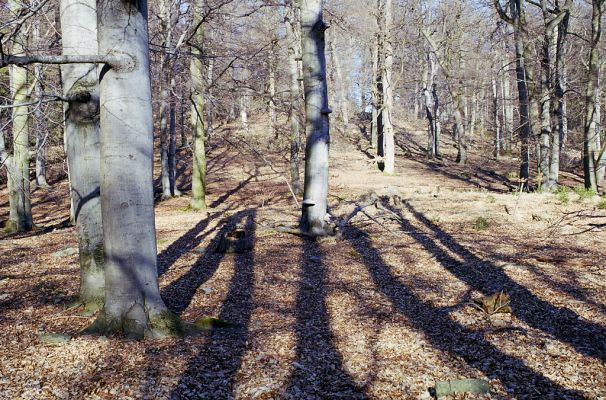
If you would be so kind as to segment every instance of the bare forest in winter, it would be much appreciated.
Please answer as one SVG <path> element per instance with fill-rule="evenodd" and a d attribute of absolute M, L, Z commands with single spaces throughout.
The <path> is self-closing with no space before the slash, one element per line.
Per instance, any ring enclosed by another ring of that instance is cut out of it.
<path fill-rule="evenodd" d="M 0 399 L 606 399 L 606 40 L 603 36 L 604 0 L 127 0 L 0 0 Z"/>

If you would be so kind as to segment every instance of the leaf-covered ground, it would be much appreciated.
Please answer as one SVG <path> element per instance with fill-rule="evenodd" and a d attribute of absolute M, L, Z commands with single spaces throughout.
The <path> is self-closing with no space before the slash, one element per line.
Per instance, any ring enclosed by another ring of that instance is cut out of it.
<path fill-rule="evenodd" d="M 196 337 L 130 342 L 118 337 L 78 337 L 77 332 L 93 320 L 66 308 L 78 291 L 78 256 L 67 250 L 78 247 L 74 228 L 60 226 L 69 214 L 66 181 L 56 183 L 51 191 L 33 193 L 37 232 L 0 239 L 0 399 L 427 399 L 436 381 L 461 378 L 479 378 L 489 381 L 494 399 L 606 399 L 606 256 L 604 227 L 606 212 L 599 198 L 573 192 L 556 194 L 519 194 L 509 177 L 517 161 L 508 158 L 496 163 L 475 152 L 468 166 L 455 166 L 451 146 L 442 162 L 427 162 L 422 153 L 423 133 L 398 133 L 397 176 L 383 176 L 372 163 L 366 143 L 354 125 L 346 135 L 335 133 L 331 151 L 331 213 L 338 218 L 352 211 L 359 196 L 374 191 L 383 196 L 382 207 L 369 207 L 352 219 L 341 240 L 329 239 L 316 242 L 266 228 L 274 223 L 296 223 L 299 212 L 283 176 L 288 176 L 284 147 L 249 138 L 243 143 L 236 132 L 225 129 L 210 142 L 208 216 L 188 211 L 188 197 L 157 203 L 156 214 L 160 282 L 163 297 L 170 309 L 188 321 L 208 315 L 239 324 L 234 328 L 218 330 Z M 218 236 L 238 223 L 254 237 L 254 250 L 240 254 L 214 253 Z M 487 315 L 468 303 L 501 290 L 510 296 L 512 313 Z M 75 338 L 64 343 L 41 343 L 40 335 L 53 332 L 70 334 Z M 0 219 L 6 218 L 8 202 L 5 189 L 0 193 Z M 187 188 L 188 172 L 186 159 L 180 163 L 182 187 Z M 272 167 L 249 147 L 267 155 Z M 564 178 L 574 186 L 574 176 L 565 173 Z M 473 395 L 457 395 L 450 398 L 469 398 Z"/>

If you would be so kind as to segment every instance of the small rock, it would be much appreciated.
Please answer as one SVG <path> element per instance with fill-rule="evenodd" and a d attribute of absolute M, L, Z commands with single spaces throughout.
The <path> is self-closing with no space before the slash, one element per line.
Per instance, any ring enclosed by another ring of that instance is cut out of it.
<path fill-rule="evenodd" d="M 71 336 L 67 334 L 61 333 L 47 333 L 49 334 L 44 334 L 39 336 L 39 340 L 44 343 L 55 343 L 55 344 L 68 342 L 71 340 Z"/>
<path fill-rule="evenodd" d="M 5 301 L 11 298 L 12 297 L 8 294 L 0 294 L 0 301 Z"/>
<path fill-rule="evenodd" d="M 63 257 L 67 257 L 72 256 L 79 253 L 77 248 L 69 247 L 62 250 L 53 253 L 53 256 L 58 258 Z"/>
<path fill-rule="evenodd" d="M 204 293 L 205 294 L 207 295 L 211 293 L 212 291 L 212 289 L 208 287 L 203 287 L 202 290 Z"/>

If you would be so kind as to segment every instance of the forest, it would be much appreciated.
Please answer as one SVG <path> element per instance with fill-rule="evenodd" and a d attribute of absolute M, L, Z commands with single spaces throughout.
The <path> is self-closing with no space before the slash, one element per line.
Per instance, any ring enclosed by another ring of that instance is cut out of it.
<path fill-rule="evenodd" d="M 603 33 L 604 0 L 156 0 L 0 0 L 0 399 L 606 399 L 606 89 L 606 42 Z"/>

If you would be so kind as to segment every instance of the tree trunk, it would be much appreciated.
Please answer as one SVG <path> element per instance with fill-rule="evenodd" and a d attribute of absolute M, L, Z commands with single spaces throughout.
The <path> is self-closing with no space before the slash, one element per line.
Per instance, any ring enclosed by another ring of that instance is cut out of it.
<path fill-rule="evenodd" d="M 493 109 L 494 132 L 494 156 L 497 161 L 500 158 L 502 134 L 499 116 L 499 111 L 498 92 L 497 87 L 496 78 L 492 78 Z"/>
<path fill-rule="evenodd" d="M 300 81 L 298 61 L 301 57 L 300 24 L 297 7 L 293 4 L 295 0 L 291 0 L 286 6 L 285 18 L 286 34 L 288 45 L 288 56 L 290 80 L 290 100 L 289 115 L 291 131 L 290 140 L 290 170 L 291 184 L 293 192 L 298 195 L 301 193 L 301 186 L 299 174 L 299 166 L 300 162 L 299 157 L 301 142 L 301 104 Z"/>
<path fill-rule="evenodd" d="M 584 143 L 583 153 L 584 175 L 584 181 L 586 189 L 591 189 L 597 192 L 598 188 L 597 183 L 598 158 L 602 158 L 601 157 L 596 134 L 596 89 L 598 81 L 599 67 L 599 50 L 598 46 L 601 36 L 601 24 L 602 8 L 604 0 L 592 0 L 592 16 L 590 50 L 588 69 L 588 75 L 585 99 Z"/>
<path fill-rule="evenodd" d="M 79 244 L 80 284 L 79 298 L 87 309 L 97 309 L 103 306 L 105 290 L 103 235 L 100 194 L 100 144 L 98 67 L 94 64 L 72 64 L 61 66 L 64 97 L 71 100 L 64 106 L 65 120 L 65 143 L 70 179 L 70 191 Z M 62 33 L 63 54 L 96 54 L 98 50 L 97 41 L 97 29 L 96 0 L 61 0 L 60 10 Z"/>
<path fill-rule="evenodd" d="M 9 69 L 10 81 L 10 90 L 13 103 L 12 121 L 13 153 L 9 159 L 8 174 L 9 196 L 9 220 L 6 225 L 6 230 L 10 232 L 30 231 L 33 226 L 31 210 L 29 170 L 30 159 L 29 152 L 29 135 L 30 127 L 29 106 L 23 105 L 29 101 L 30 91 L 28 84 L 29 76 L 27 68 L 11 65 Z M 25 47 L 28 40 L 25 30 L 22 26 L 16 33 L 12 45 L 12 55 L 25 55 Z M 17 0 L 12 0 L 8 2 L 12 15 L 19 15 L 23 4 Z"/>
<path fill-rule="evenodd" d="M 149 62 L 147 18 L 147 4 L 145 0 L 134 3 L 120 0 L 98 0 L 98 33 L 99 53 L 105 55 L 120 49 L 121 53 L 131 58 L 132 62 L 117 68 L 103 67 L 100 80 L 101 168 L 101 201 L 105 255 L 105 303 L 103 312 L 87 331 L 96 333 L 123 332 L 130 338 L 154 337 L 171 332 L 174 327 L 172 318 L 160 296 L 158 281 L 152 169 L 153 161 L 153 127 Z"/>
<path fill-rule="evenodd" d="M 328 171 L 329 165 L 329 145 L 330 141 L 329 126 L 329 113 L 326 74 L 325 41 L 325 34 L 326 26 L 322 18 L 323 0 L 301 0 L 301 32 L 303 63 L 306 122 L 306 151 L 304 193 L 301 226 L 302 230 L 314 236 L 321 236 L 333 232 L 327 221 Z"/>
<path fill-rule="evenodd" d="M 434 146 L 436 158 L 441 159 L 442 155 L 440 149 L 441 124 L 441 112 L 438 94 L 437 91 L 437 84 L 434 82 L 432 85 L 432 91 L 434 103 L 433 105 L 434 117 Z"/>
<path fill-rule="evenodd" d="M 373 72 L 372 87 L 372 111 L 371 134 L 371 144 L 373 148 L 378 150 L 379 136 L 382 136 L 383 126 L 381 113 L 383 100 L 382 85 L 382 80 L 380 70 L 380 66 L 381 62 L 379 49 L 381 42 L 379 35 L 378 34 L 374 37 L 376 42 L 372 49 L 372 68 Z"/>
<path fill-rule="evenodd" d="M 203 0 L 196 0 L 194 7 L 194 26 L 199 26 L 194 36 L 191 49 L 192 53 L 192 57 L 190 63 L 192 110 L 191 117 L 193 132 L 193 160 L 192 183 L 192 195 L 191 206 L 193 210 L 205 211 L 207 207 L 205 198 L 206 188 L 206 166 L 205 143 L 204 114 L 204 86 L 203 67 L 202 60 L 203 54 L 204 32 L 203 27 L 200 23 L 199 17 L 202 13 Z"/>
<path fill-rule="evenodd" d="M 384 0 L 384 5 L 385 9 L 384 14 L 384 42 L 382 48 L 384 52 L 384 64 L 383 83 L 384 95 L 383 116 L 384 130 L 383 141 L 384 167 L 383 172 L 392 176 L 395 172 L 395 149 L 393 119 L 393 88 L 392 73 L 393 65 L 392 26 L 393 22 L 392 9 L 393 9 L 392 0 Z"/>
<path fill-rule="evenodd" d="M 332 56 L 335 68 L 339 91 L 339 102 L 341 114 L 343 125 L 343 132 L 347 132 L 347 128 L 349 124 L 349 111 L 347 95 L 347 88 L 346 81 L 343 76 L 342 70 L 339 57 L 335 47 L 333 41 L 330 41 L 330 52 Z"/>
<path fill-rule="evenodd" d="M 35 170 L 36 182 L 38 187 L 45 188 L 49 187 L 46 177 L 46 150 L 45 146 L 47 141 L 48 133 L 46 127 L 43 122 L 44 117 L 43 112 L 40 106 L 37 106 L 34 113 L 36 125 L 36 149 Z M 43 92 L 42 86 L 43 74 L 42 65 L 36 64 L 34 68 L 35 90 L 36 98 L 41 100 Z M 38 43 L 40 39 L 40 19 L 33 19 L 33 39 L 35 43 Z"/>
<path fill-rule="evenodd" d="M 276 128 L 276 106 L 275 102 L 276 92 L 275 64 L 274 56 L 275 48 L 273 45 L 269 52 L 268 60 L 268 64 L 269 82 L 268 81 L 269 91 L 268 107 L 269 115 L 269 138 L 278 139 L 278 134 L 279 132 Z"/>

